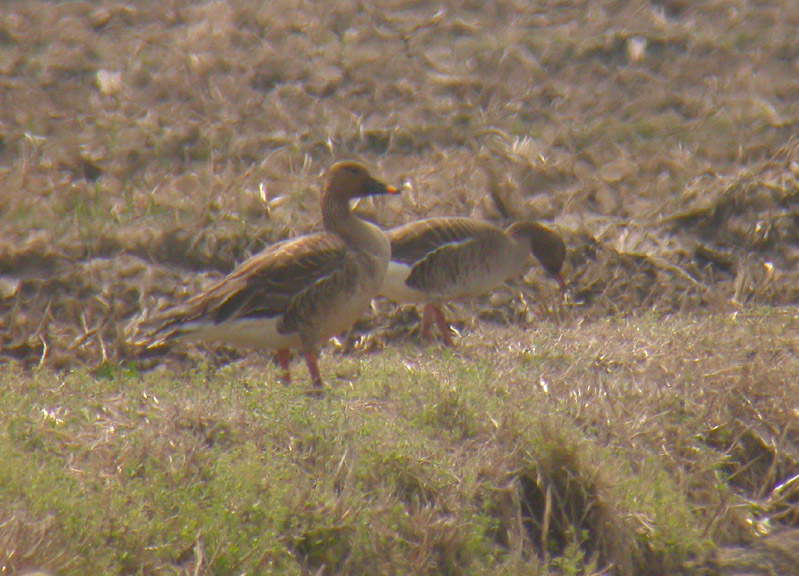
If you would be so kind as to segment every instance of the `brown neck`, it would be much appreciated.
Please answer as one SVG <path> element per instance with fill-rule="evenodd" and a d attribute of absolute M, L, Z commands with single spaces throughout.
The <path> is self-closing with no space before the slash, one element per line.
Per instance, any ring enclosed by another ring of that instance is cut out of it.
<path fill-rule="evenodd" d="M 391 254 L 390 243 L 380 229 L 356 216 L 350 209 L 348 201 L 330 198 L 322 202 L 323 225 L 326 231 L 335 234 L 340 237 L 351 250 L 368 255 L 387 265 Z"/>
<path fill-rule="evenodd" d="M 347 223 L 356 217 L 351 212 L 348 200 L 330 196 L 325 194 L 323 198 L 321 207 L 324 230 L 335 233 L 340 233 L 347 228 Z"/>
<path fill-rule="evenodd" d="M 351 211 L 348 200 L 342 200 L 334 197 L 323 200 L 322 207 L 323 224 L 326 231 L 336 234 L 344 240 L 347 244 L 360 250 L 369 250 L 369 247 L 374 240 L 373 226 L 365 222 Z"/>
<path fill-rule="evenodd" d="M 521 222 L 517 222 L 510 225 L 507 230 L 508 234 L 520 242 L 525 241 L 532 244 L 545 243 L 553 235 L 551 231 L 535 223 Z"/>
<path fill-rule="evenodd" d="M 550 274 L 557 275 L 562 267 L 566 250 L 563 240 L 556 232 L 535 223 L 518 222 L 511 225 L 506 232 L 520 244 L 525 244 L 542 265 Z"/>

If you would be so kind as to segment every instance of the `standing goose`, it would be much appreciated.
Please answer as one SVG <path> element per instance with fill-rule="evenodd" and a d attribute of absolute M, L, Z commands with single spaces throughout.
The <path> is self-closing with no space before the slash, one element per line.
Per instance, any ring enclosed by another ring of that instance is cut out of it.
<path fill-rule="evenodd" d="M 176 338 L 194 341 L 223 343 L 239 347 L 274 349 L 286 383 L 290 382 L 290 349 L 299 348 L 304 356 L 314 387 L 321 388 L 323 384 L 317 361 L 317 346 L 333 336 L 349 328 L 362 314 L 381 288 L 390 258 L 390 243 L 379 228 L 355 216 L 348 205 L 351 199 L 370 195 L 397 194 L 398 190 L 373 178 L 364 166 L 351 160 L 337 163 L 329 169 L 321 202 L 324 231 L 279 243 L 249 258 L 222 280 L 167 315 L 164 325 L 158 329 L 150 343 L 151 348 Z"/>
<path fill-rule="evenodd" d="M 566 286 L 560 272 L 566 255 L 566 247 L 561 237 L 552 230 L 533 222 L 516 222 L 505 230 L 488 223 L 468 218 L 443 217 L 417 221 L 389 230 L 386 234 L 391 244 L 392 254 L 381 295 L 397 303 L 425 303 L 421 333 L 429 340 L 431 324 L 435 319 L 446 345 L 454 346 L 449 333 L 449 326 L 439 305 L 450 300 L 477 296 L 490 291 L 507 280 L 521 276 L 529 269 L 533 255 L 564 290 Z"/>

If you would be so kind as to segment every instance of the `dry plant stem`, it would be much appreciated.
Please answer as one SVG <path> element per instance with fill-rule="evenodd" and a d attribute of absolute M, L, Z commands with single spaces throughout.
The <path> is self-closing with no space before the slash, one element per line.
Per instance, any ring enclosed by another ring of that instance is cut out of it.
<path fill-rule="evenodd" d="M 203 547 L 201 535 L 199 533 L 194 545 L 194 565 L 193 576 L 198 576 L 203 573 L 204 561 L 205 560 Z"/>
<path fill-rule="evenodd" d="M 547 486 L 543 519 L 543 524 L 541 530 L 541 549 L 545 562 L 549 562 L 549 554 L 548 537 L 552 512 L 552 497 L 551 486 Z"/>

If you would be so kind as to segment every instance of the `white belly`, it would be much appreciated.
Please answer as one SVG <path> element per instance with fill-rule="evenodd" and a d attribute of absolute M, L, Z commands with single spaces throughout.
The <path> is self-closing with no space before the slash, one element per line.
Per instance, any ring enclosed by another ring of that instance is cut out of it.
<path fill-rule="evenodd" d="M 389 265 L 380 294 L 381 295 L 396 303 L 421 303 L 426 302 L 428 298 L 425 293 L 407 286 L 406 281 L 411 271 L 411 266 L 404 264 L 391 261 Z"/>
<path fill-rule="evenodd" d="M 208 322 L 194 322 L 183 325 L 179 338 L 191 342 L 220 343 L 235 347 L 254 349 L 272 349 L 299 348 L 301 343 L 299 332 L 285 334 L 277 331 L 282 316 L 272 318 L 234 319 L 216 324 Z M 347 330 L 361 317 L 371 302 L 371 293 L 360 292 L 331 305 L 319 320 L 317 344 L 322 344 L 330 338 Z"/>
<path fill-rule="evenodd" d="M 296 328 L 295 332 L 285 334 L 278 331 L 283 316 L 256 319 L 236 318 L 216 324 L 201 320 L 187 323 L 180 327 L 180 338 L 189 341 L 213 342 L 222 343 L 236 347 L 277 349 L 292 348 L 299 348 L 301 344 L 300 334 L 315 338 L 315 344 L 322 344 L 330 338 L 347 330 L 364 314 L 375 296 L 385 274 L 386 259 L 376 258 L 376 262 L 367 262 L 375 269 L 374 273 L 362 278 L 353 289 L 336 294 L 318 308 L 318 316 L 291 323 Z M 385 252 L 390 251 L 390 246 L 385 239 Z"/>
<path fill-rule="evenodd" d="M 300 341 L 298 334 L 282 334 L 278 332 L 277 327 L 281 317 L 273 318 L 237 319 L 216 324 L 193 322 L 182 327 L 180 339 L 192 342 L 220 343 L 236 347 L 255 349 L 271 349 L 294 348 L 299 347 Z"/>
<path fill-rule="evenodd" d="M 455 300 L 472 297 L 488 293 L 504 282 L 506 278 L 513 277 L 513 274 L 508 274 L 502 269 L 505 264 L 501 261 L 491 268 L 482 270 L 466 270 L 454 277 L 440 277 L 434 288 L 428 291 L 423 291 L 409 287 L 406 282 L 411 272 L 411 266 L 395 262 L 391 262 L 381 291 L 381 295 L 396 303 L 423 303 Z"/>

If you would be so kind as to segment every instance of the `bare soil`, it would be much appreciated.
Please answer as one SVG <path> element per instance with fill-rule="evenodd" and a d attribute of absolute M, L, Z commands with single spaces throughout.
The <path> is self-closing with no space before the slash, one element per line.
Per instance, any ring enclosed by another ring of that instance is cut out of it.
<path fill-rule="evenodd" d="M 429 215 L 472 215 L 502 222 L 512 217 L 550 220 L 569 240 L 573 319 L 585 320 L 644 309 L 664 313 L 721 310 L 744 305 L 787 305 L 797 302 L 799 154 L 794 138 L 799 107 L 799 41 L 795 33 L 798 15 L 789 3 L 707 2 L 593 2 L 568 5 L 454 2 L 439 6 L 399 1 L 374 9 L 343 1 L 320 7 L 304 2 L 5 2 L 0 15 L 1 218 L 0 251 L 1 355 L 27 363 L 66 367 L 75 362 L 117 361 L 127 356 L 119 328 L 135 316 L 182 300 L 210 276 L 224 272 L 266 244 L 319 227 L 316 200 L 321 172 L 336 159 L 359 157 L 406 190 L 402 199 L 364 207 L 384 227 Z"/>
<path fill-rule="evenodd" d="M 600 331 L 603 319 L 616 316 L 702 316 L 796 305 L 799 300 L 799 16 L 794 2 L 702 1 L 479 2 L 467 0 L 434 3 L 394 0 L 373 6 L 358 2 L 134 0 L 119 2 L 5 0 L 0 13 L 0 361 L 63 369 L 134 361 L 142 368 L 165 362 L 190 363 L 202 356 L 224 364 L 241 352 L 175 350 L 166 357 L 144 358 L 128 343 L 140 322 L 193 294 L 266 245 L 319 228 L 318 195 L 323 171 L 337 159 L 360 158 L 387 181 L 404 187 L 402 197 L 363 202 L 357 210 L 385 227 L 432 215 L 470 215 L 503 224 L 520 217 L 546 221 L 567 239 L 569 297 L 563 301 L 541 271 L 491 296 L 452 308 L 456 328 L 491 337 L 509 327 L 555 326 Z M 374 312 L 338 343 L 339 352 L 379 349 L 415 337 L 416 311 L 377 302 Z"/>

